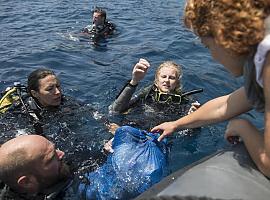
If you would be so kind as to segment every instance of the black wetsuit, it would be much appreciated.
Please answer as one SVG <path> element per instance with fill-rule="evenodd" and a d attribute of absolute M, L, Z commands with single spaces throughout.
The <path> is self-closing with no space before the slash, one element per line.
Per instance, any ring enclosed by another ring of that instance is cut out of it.
<path fill-rule="evenodd" d="M 119 123 L 122 125 L 128 124 L 142 129 L 148 130 L 157 125 L 161 123 L 166 121 L 170 121 L 178 119 L 183 116 L 186 115 L 191 105 L 192 100 L 187 96 L 183 96 L 180 104 L 175 104 L 171 102 L 167 103 L 161 103 L 156 101 L 155 97 L 156 87 L 155 85 L 151 85 L 147 87 L 138 93 L 138 95 L 132 95 L 135 93 L 136 87 L 129 84 L 126 84 L 119 94 L 116 99 L 109 108 L 111 113 L 125 113 L 125 119 Z M 175 93 L 181 95 L 181 91 Z"/>
<path fill-rule="evenodd" d="M 115 29 L 115 24 L 111 23 L 113 22 L 106 21 L 103 26 L 98 26 L 98 27 L 91 25 L 87 26 L 81 30 L 83 31 L 81 32 L 89 34 L 92 38 L 101 37 L 107 37 L 108 35 L 112 35 Z"/>
<path fill-rule="evenodd" d="M 24 105 L 20 104 L 16 104 L 9 109 L 6 113 L 0 115 L 0 143 L 3 143 L 15 137 L 19 134 L 28 134 L 30 133 L 43 135 L 49 140 L 53 142 L 57 147 L 65 152 L 65 160 L 77 171 L 93 170 L 106 160 L 106 156 L 102 151 L 103 147 L 102 140 L 110 138 L 110 134 L 105 138 L 106 134 L 102 134 L 102 137 L 96 133 L 93 124 L 100 124 L 100 131 L 107 132 L 107 131 L 102 123 L 97 123 L 97 120 L 93 116 L 94 112 L 97 112 L 91 106 L 84 105 L 70 97 L 63 96 L 62 101 L 60 106 L 49 108 L 43 108 L 37 105 L 35 109 L 31 109 L 29 103 L 29 96 L 23 97 Z M 30 115 L 32 112 L 38 119 Z M 36 129 L 43 130 L 38 132 Z"/>
<path fill-rule="evenodd" d="M 71 178 L 64 181 L 62 181 L 54 185 L 47 189 L 46 190 L 45 192 L 36 194 L 37 195 L 27 195 L 22 193 L 18 193 L 10 188 L 6 185 L 4 183 L 0 183 L 0 199 L 3 200 L 65 200 L 80 200 L 78 193 L 78 187 L 81 181 L 78 177 L 74 178 Z"/>

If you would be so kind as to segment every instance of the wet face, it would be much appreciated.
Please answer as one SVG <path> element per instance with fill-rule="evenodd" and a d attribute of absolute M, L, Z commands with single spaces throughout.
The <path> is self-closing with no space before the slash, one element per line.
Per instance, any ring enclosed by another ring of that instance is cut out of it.
<path fill-rule="evenodd" d="M 214 60 L 215 60 L 224 66 L 233 76 L 237 77 L 242 76 L 243 72 L 243 67 L 246 59 L 246 55 L 240 56 L 242 55 L 237 55 L 229 51 L 220 45 L 218 45 L 212 37 L 202 37 L 201 40 L 202 44 L 207 48 L 209 49 Z"/>
<path fill-rule="evenodd" d="M 104 23 L 104 17 L 101 16 L 101 13 L 95 12 L 93 13 L 93 17 L 92 21 L 93 19 L 93 24 L 97 25 L 95 26 L 103 25 Z"/>
<path fill-rule="evenodd" d="M 61 98 L 62 94 L 61 93 L 60 84 L 56 76 L 52 75 L 49 75 L 44 78 L 39 80 L 39 91 L 36 91 L 32 90 L 31 92 L 33 96 L 37 99 L 42 106 L 46 107 L 55 106 L 59 106 L 61 102 Z"/>
<path fill-rule="evenodd" d="M 71 175 L 69 168 L 63 161 L 64 154 L 61 150 L 56 150 L 54 144 L 45 138 L 41 136 L 37 135 L 23 135 L 10 140 L 2 145 L 0 149 L 0 167 L 6 166 L 7 173 L 11 172 L 8 166 L 12 166 L 14 174 L 11 174 L 10 177 L 5 177 L 6 181 L 8 181 L 11 187 L 16 190 L 23 193 L 35 194 L 43 191 L 57 183 L 63 180 L 67 180 Z"/>
<path fill-rule="evenodd" d="M 55 147 L 52 143 L 47 140 L 41 143 L 39 147 L 35 151 L 36 155 L 39 155 L 39 160 L 38 158 L 36 163 L 37 163 L 35 168 L 36 172 L 35 176 L 37 180 L 37 182 L 39 186 L 39 190 L 41 190 L 47 188 L 60 181 L 67 178 L 71 175 L 69 168 L 63 161 L 64 152 L 55 149 Z"/>
<path fill-rule="evenodd" d="M 177 77 L 177 70 L 175 68 L 171 67 L 162 67 L 158 73 L 156 81 L 156 85 L 160 91 L 165 92 L 170 92 L 174 91 L 179 82 L 178 78 Z"/>

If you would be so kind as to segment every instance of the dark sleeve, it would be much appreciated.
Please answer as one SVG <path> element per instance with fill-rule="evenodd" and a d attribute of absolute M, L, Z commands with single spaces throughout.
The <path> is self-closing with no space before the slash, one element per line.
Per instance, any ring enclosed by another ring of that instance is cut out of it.
<path fill-rule="evenodd" d="M 84 33 L 89 33 L 88 29 L 85 27 L 86 28 L 82 28 L 81 32 Z"/>
<path fill-rule="evenodd" d="M 134 93 L 136 89 L 136 85 L 135 87 L 130 85 L 131 84 L 126 84 L 111 106 L 109 108 L 110 111 L 113 112 L 124 112 L 133 107 L 139 106 L 139 104 L 143 102 L 143 101 L 149 93 L 152 87 L 152 85 L 149 86 L 140 90 L 138 94 L 133 96 L 132 98 L 132 96 Z"/>
<path fill-rule="evenodd" d="M 113 31 L 115 30 L 116 26 L 114 23 L 110 23 L 110 30 Z"/>
<path fill-rule="evenodd" d="M 115 101 L 110 105 L 109 110 L 112 112 L 123 112 L 127 110 L 130 106 L 130 103 L 133 102 L 134 104 L 133 100 L 131 101 L 132 96 L 136 90 L 136 86 L 131 86 L 130 84 L 126 84 L 120 93 L 117 97 Z"/>
<path fill-rule="evenodd" d="M 105 31 L 106 33 L 111 35 L 111 33 L 112 35 L 116 27 L 114 23 L 110 22 L 107 22 L 106 25 L 106 30 Z"/>

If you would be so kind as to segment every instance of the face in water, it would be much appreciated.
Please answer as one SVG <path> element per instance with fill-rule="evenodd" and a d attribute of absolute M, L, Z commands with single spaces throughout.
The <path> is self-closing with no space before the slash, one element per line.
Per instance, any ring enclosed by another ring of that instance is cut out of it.
<path fill-rule="evenodd" d="M 61 151 L 56 149 L 55 148 L 54 144 L 53 144 L 49 141 L 45 139 L 41 138 L 39 142 L 36 143 L 38 144 L 32 145 L 35 147 L 36 151 L 32 152 L 33 156 L 35 156 L 40 159 L 39 160 L 36 170 L 37 171 L 36 176 L 38 182 L 40 187 L 43 188 L 49 187 L 49 186 L 69 177 L 70 177 L 71 172 L 70 174 L 69 168 L 63 161 L 64 152 Z M 36 148 L 35 145 L 39 145 Z"/>
<path fill-rule="evenodd" d="M 55 145 L 45 138 L 41 136 L 37 135 L 23 135 L 10 140 L 2 145 L 0 149 L 0 154 L 1 158 L 0 165 L 10 176 L 4 176 L 4 179 L 9 182 L 14 182 L 11 187 L 18 187 L 18 189 L 24 193 L 34 194 L 40 192 L 44 191 L 51 186 L 63 180 L 64 181 L 68 179 L 72 175 L 69 169 L 68 165 L 65 164 L 63 160 L 64 152 L 55 149 Z M 3 166 L 11 166 L 11 164 L 15 168 L 5 167 Z"/>
<path fill-rule="evenodd" d="M 169 67 L 162 67 L 158 73 L 156 81 L 156 85 L 160 91 L 165 92 L 170 92 L 174 91 L 178 83 L 177 74 L 177 72 L 175 68 Z"/>
<path fill-rule="evenodd" d="M 101 13 L 95 12 L 93 14 L 93 23 L 95 26 L 99 26 L 104 24 L 104 17 L 102 17 Z"/>
<path fill-rule="evenodd" d="M 44 78 L 39 80 L 39 91 L 34 91 L 33 95 L 39 102 L 42 106 L 46 107 L 55 106 L 59 106 L 61 102 L 61 98 L 62 94 L 61 93 L 60 84 L 56 76 L 52 75 L 49 75 Z"/>

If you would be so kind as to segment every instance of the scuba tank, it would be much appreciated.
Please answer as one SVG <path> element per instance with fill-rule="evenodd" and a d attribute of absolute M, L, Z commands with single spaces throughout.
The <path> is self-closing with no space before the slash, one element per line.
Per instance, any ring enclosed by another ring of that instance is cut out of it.
<path fill-rule="evenodd" d="M 22 83 L 19 82 L 14 82 L 14 83 L 13 87 L 8 87 L 5 91 L 1 93 L 2 96 L 0 102 L 0 115 L 6 113 L 12 106 L 16 107 L 20 105 L 21 105 L 22 109 L 23 112 L 28 114 L 30 120 L 33 124 L 34 130 L 35 128 L 36 133 L 42 135 L 43 133 L 43 125 L 40 121 L 41 117 L 39 113 L 41 109 L 37 104 L 33 98 L 28 96 L 27 90 L 26 86 L 20 84 Z"/>
<path fill-rule="evenodd" d="M 11 106 L 15 104 L 16 105 L 20 104 L 21 98 L 22 93 L 27 91 L 26 87 L 20 84 L 22 83 L 18 82 L 14 82 L 14 83 L 13 87 L 7 87 L 6 90 L 1 93 L 0 106 L 0 114 L 4 114 Z"/>

